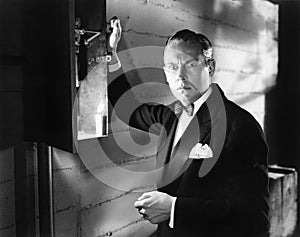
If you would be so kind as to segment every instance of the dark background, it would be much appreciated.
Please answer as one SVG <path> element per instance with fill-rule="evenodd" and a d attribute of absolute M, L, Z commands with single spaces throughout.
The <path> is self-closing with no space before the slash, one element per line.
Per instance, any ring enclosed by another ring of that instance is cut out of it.
<path fill-rule="evenodd" d="M 300 2 L 296 1 L 282 1 L 279 5 L 279 31 L 278 35 L 279 55 L 278 73 L 276 85 L 266 94 L 265 131 L 270 148 L 269 157 L 269 161 L 272 165 L 276 163 L 282 166 L 295 167 L 299 175 L 300 169 L 300 62 L 299 58 L 300 54 L 300 21 L 299 17 L 300 11 Z M 294 235 L 300 237 L 300 232 Z M 298 189 L 299 191 L 299 177 L 298 179 Z M 298 224 L 299 222 L 299 212 L 298 210 Z M 300 196 L 298 191 L 298 201 Z"/>

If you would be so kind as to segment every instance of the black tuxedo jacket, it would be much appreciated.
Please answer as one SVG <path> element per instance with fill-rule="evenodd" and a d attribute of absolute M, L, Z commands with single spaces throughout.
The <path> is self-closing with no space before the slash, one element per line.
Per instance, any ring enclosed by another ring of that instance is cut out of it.
<path fill-rule="evenodd" d="M 160 138 L 157 148 L 157 166 L 163 168 L 158 181 L 159 191 L 165 192 L 177 198 L 175 205 L 175 220 L 173 230 L 169 226 L 169 220 L 159 224 L 158 229 L 154 236 L 189 236 L 212 237 L 250 237 L 261 236 L 269 230 L 268 211 L 268 189 L 267 156 L 268 148 L 261 127 L 251 114 L 227 99 L 218 84 L 211 84 L 212 92 L 208 99 L 200 108 L 189 125 L 171 154 L 174 137 L 179 117 L 174 112 L 174 103 L 168 106 L 143 104 L 130 115 L 129 124 L 134 127 L 147 131 L 151 128 L 151 132 L 158 134 Z M 206 144 L 213 150 L 213 157 L 208 159 L 188 159 L 191 150 L 197 143 Z"/>

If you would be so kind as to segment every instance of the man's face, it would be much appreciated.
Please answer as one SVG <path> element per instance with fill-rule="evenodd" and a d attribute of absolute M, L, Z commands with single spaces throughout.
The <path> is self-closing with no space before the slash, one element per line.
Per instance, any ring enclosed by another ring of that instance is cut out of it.
<path fill-rule="evenodd" d="M 198 51 L 197 46 L 188 44 L 184 42 L 180 42 L 173 45 L 167 46 L 164 53 L 164 70 L 168 84 L 174 96 L 179 100 L 185 105 L 192 103 L 198 99 L 208 89 L 210 84 L 210 80 L 208 68 L 205 64 L 203 57 L 198 55 Z"/>

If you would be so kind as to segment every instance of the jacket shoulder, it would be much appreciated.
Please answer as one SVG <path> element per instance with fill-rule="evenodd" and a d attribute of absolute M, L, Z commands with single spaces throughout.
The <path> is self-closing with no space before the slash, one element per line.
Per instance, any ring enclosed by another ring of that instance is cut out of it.
<path fill-rule="evenodd" d="M 247 127 L 247 125 L 251 127 L 256 126 L 261 130 L 263 130 L 262 129 L 260 125 L 253 115 L 250 112 L 238 105 L 234 102 L 230 100 L 227 99 L 226 103 L 225 101 L 226 114 L 229 121 L 230 122 L 237 126 Z"/>

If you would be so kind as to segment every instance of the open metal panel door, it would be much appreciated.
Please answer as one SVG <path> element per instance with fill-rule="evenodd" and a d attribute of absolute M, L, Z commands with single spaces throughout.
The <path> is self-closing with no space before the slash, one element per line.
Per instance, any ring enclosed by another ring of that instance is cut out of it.
<path fill-rule="evenodd" d="M 91 47 L 92 43 L 88 47 L 82 44 L 78 63 L 81 65 L 77 74 L 76 69 L 75 25 L 77 17 L 81 19 L 81 27 L 94 31 L 101 31 L 105 32 L 106 26 L 105 18 L 106 12 L 105 0 L 24 0 L 23 5 L 23 30 L 24 76 L 23 84 L 24 92 L 24 136 L 26 141 L 31 141 L 44 142 L 51 146 L 71 152 L 76 152 L 74 146 L 72 126 L 77 124 L 72 115 L 73 105 L 76 96 L 78 83 L 75 81 L 84 79 L 88 70 L 88 64 L 92 55 L 99 54 L 99 47 Z M 81 38 L 85 40 L 91 35 L 86 35 Z M 101 43 L 102 47 L 104 52 L 105 44 Z"/>
<path fill-rule="evenodd" d="M 75 28 L 76 50 L 76 58 L 78 86 L 79 88 L 74 106 L 74 109 L 77 109 L 76 114 L 74 112 L 77 128 L 76 133 L 76 140 L 80 140 L 107 136 L 107 119 L 108 111 L 107 88 L 107 49 L 106 45 L 107 41 L 106 32 L 106 11 L 105 0 L 76 0 L 75 9 Z"/>

